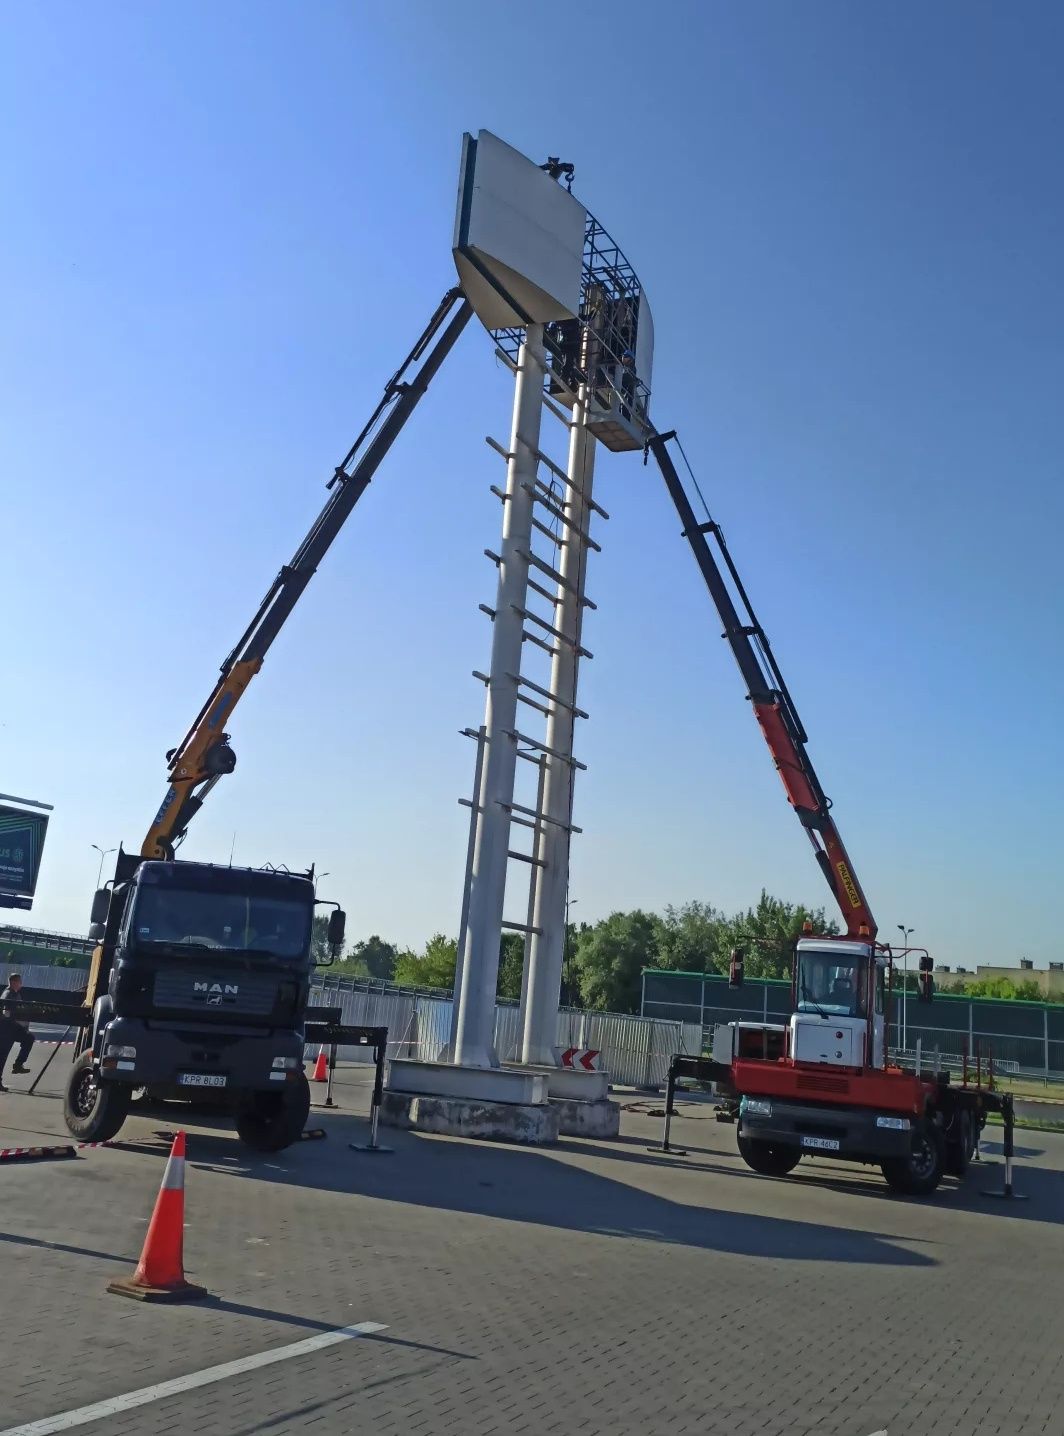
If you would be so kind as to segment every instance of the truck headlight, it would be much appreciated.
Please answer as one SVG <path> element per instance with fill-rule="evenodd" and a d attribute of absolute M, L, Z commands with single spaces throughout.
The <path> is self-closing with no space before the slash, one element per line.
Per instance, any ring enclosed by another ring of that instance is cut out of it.
<path fill-rule="evenodd" d="M 772 1105 L 770 1100 L 744 1097 L 741 1104 L 741 1114 L 746 1114 L 767 1117 L 772 1116 Z"/>
<path fill-rule="evenodd" d="M 875 1119 L 877 1128 L 905 1131 L 910 1128 L 909 1118 L 893 1116 L 879 1116 Z"/>
<path fill-rule="evenodd" d="M 135 1046 L 127 1045 L 106 1044 L 104 1051 L 104 1055 L 111 1058 L 132 1060 L 136 1058 L 137 1054 L 137 1050 Z"/>
<path fill-rule="evenodd" d="M 289 1071 L 298 1069 L 303 1066 L 302 1059 L 295 1057 L 277 1056 L 272 1061 L 272 1070 L 279 1071 Z"/>

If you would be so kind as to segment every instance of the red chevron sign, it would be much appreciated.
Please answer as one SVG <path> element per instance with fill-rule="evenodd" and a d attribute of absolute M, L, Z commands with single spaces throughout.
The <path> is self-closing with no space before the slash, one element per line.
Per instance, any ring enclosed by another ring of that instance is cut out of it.
<path fill-rule="evenodd" d="M 582 1049 L 575 1046 L 565 1050 L 561 1058 L 561 1067 L 577 1070 L 596 1071 L 595 1061 L 601 1054 L 601 1049 Z"/>

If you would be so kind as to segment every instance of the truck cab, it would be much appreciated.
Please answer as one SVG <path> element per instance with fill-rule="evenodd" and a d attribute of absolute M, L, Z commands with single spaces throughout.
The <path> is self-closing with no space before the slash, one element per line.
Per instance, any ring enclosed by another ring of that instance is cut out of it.
<path fill-rule="evenodd" d="M 312 875 L 169 860 L 142 860 L 122 853 L 107 903 L 103 939 L 94 955 L 86 1001 L 93 1011 L 68 1083 L 65 1116 L 70 1131 L 84 1140 L 104 1140 L 118 1132 L 136 1088 L 163 1099 L 213 1096 L 234 1110 L 241 1138 L 261 1150 L 275 1150 L 299 1136 L 310 1100 L 303 1068 L 304 1026 L 314 962 L 311 946 L 315 893 Z M 342 941 L 343 915 L 337 912 L 330 921 L 330 939 Z"/>
<path fill-rule="evenodd" d="M 788 1052 L 795 1062 L 860 1069 L 868 1068 L 883 1069 L 886 1064 L 886 958 L 877 957 L 873 944 L 848 940 L 799 938 L 796 951 L 794 1005 L 789 1024 Z"/>

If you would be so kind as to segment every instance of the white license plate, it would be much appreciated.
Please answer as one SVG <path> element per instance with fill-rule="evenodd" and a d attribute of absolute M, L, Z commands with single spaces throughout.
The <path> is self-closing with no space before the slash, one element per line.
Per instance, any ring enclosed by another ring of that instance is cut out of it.
<path fill-rule="evenodd" d="M 840 1147 L 840 1140 L 813 1136 L 802 1136 L 800 1142 L 802 1147 L 808 1149 L 831 1151 L 838 1151 Z"/>
<path fill-rule="evenodd" d="M 228 1078 L 224 1075 L 183 1073 L 178 1075 L 178 1085 L 193 1087 L 225 1087 Z"/>

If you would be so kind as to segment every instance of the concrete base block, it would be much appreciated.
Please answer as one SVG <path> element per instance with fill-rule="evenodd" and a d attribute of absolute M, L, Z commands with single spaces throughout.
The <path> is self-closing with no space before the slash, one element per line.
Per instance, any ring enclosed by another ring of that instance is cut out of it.
<path fill-rule="evenodd" d="M 507 1070 L 533 1073 L 544 1076 L 547 1082 L 547 1091 L 550 1098 L 564 1098 L 585 1102 L 605 1101 L 609 1090 L 609 1076 L 608 1072 L 576 1070 L 549 1065 L 506 1063 Z"/>
<path fill-rule="evenodd" d="M 532 1069 L 482 1068 L 408 1059 L 393 1059 L 389 1062 L 384 1085 L 390 1092 L 467 1099 L 475 1101 L 524 1105 L 546 1103 L 548 1094 L 546 1077 Z"/>
<path fill-rule="evenodd" d="M 611 1140 L 619 1135 L 620 1119 L 620 1104 L 606 1099 L 587 1101 L 552 1097 L 548 1105 L 557 1113 L 560 1134 L 566 1136 L 579 1136 Z"/>
<path fill-rule="evenodd" d="M 527 1145 L 544 1145 L 556 1142 L 559 1134 L 559 1115 L 554 1102 L 526 1104 L 385 1091 L 380 1112 L 382 1125 L 438 1134 Z"/>

